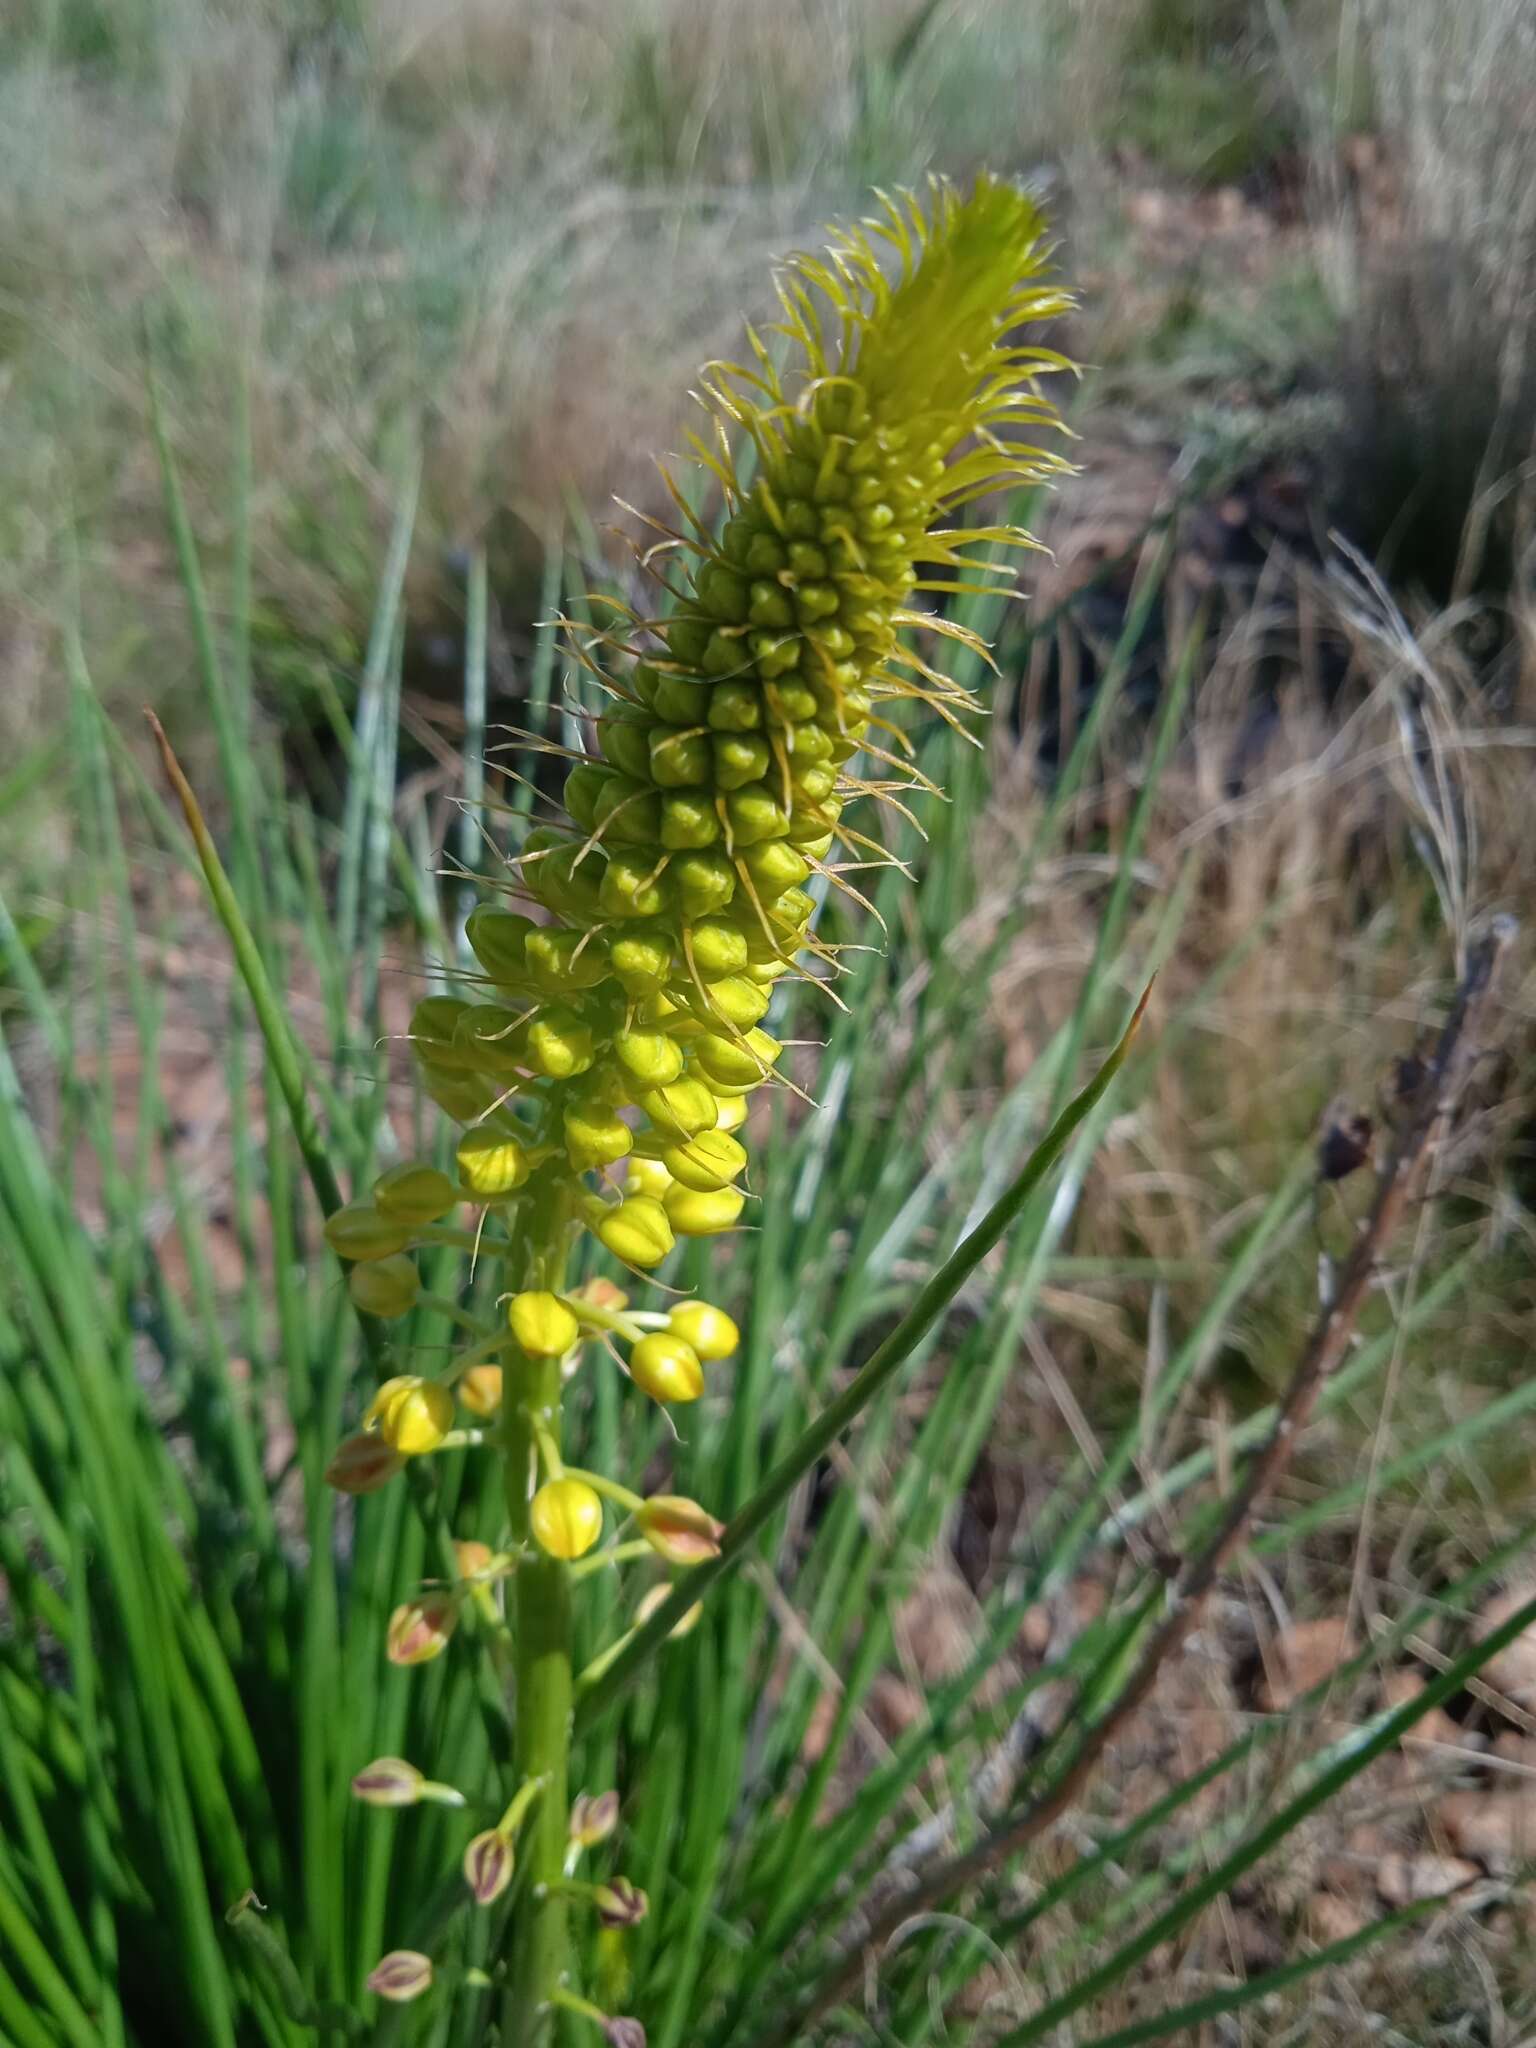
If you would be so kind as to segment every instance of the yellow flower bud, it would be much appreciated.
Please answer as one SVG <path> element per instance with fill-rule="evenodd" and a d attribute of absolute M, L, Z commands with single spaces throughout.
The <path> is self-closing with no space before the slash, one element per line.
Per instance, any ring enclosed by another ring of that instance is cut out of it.
<path fill-rule="evenodd" d="M 402 1251 L 410 1239 L 409 1227 L 384 1215 L 371 1204 L 351 1203 L 335 1211 L 326 1221 L 324 1231 L 326 1242 L 337 1255 L 349 1261 L 369 1261 L 389 1257 Z"/>
<path fill-rule="evenodd" d="M 644 1594 L 636 1608 L 636 1623 L 644 1624 L 669 1597 L 672 1590 L 670 1585 L 664 1583 L 652 1587 Z M 668 1632 L 668 1640 L 680 1640 L 695 1628 L 703 1613 L 702 1603 L 695 1603 L 685 1611 L 680 1619 Z"/>
<path fill-rule="evenodd" d="M 531 1529 L 540 1547 L 551 1556 L 565 1560 L 578 1559 L 595 1545 L 602 1534 L 603 1512 L 600 1496 L 583 1481 L 567 1477 L 546 1482 L 534 1495 L 530 1510 Z"/>
<path fill-rule="evenodd" d="M 681 1566 L 693 1566 L 718 1555 L 724 1527 L 698 1503 L 681 1496 L 657 1495 L 644 1500 L 635 1517 L 641 1535 L 667 1562 Z"/>
<path fill-rule="evenodd" d="M 630 1352 L 629 1369 L 634 1383 L 655 1400 L 666 1403 L 685 1403 L 698 1399 L 704 1390 L 704 1377 L 698 1355 L 688 1343 L 666 1332 L 654 1332 L 640 1339 Z"/>
<path fill-rule="evenodd" d="M 727 1133 L 735 1133 L 746 1122 L 749 1104 L 747 1094 L 721 1097 L 719 1101 L 716 1128 Z"/>
<path fill-rule="evenodd" d="M 359 1433 L 345 1439 L 333 1455 L 325 1471 L 325 1482 L 338 1491 L 355 1496 L 378 1491 L 402 1469 L 405 1461 L 399 1452 L 373 1434 Z"/>
<path fill-rule="evenodd" d="M 411 1667 L 435 1659 L 445 1649 L 457 1623 L 457 1607 L 451 1595 L 440 1593 L 425 1593 L 395 1608 L 386 1630 L 386 1656 L 391 1663 L 403 1667 Z"/>
<path fill-rule="evenodd" d="M 672 1182 L 672 1175 L 661 1160 L 632 1156 L 628 1166 L 625 1186 L 630 1193 L 646 1195 L 660 1200 Z"/>
<path fill-rule="evenodd" d="M 637 1097 L 638 1105 L 658 1130 L 676 1138 L 687 1138 L 714 1127 L 718 1113 L 715 1095 L 706 1082 L 691 1076 L 686 1076 L 667 1085 L 642 1091 Z"/>
<path fill-rule="evenodd" d="M 529 1176 L 530 1168 L 525 1149 L 516 1138 L 482 1127 L 466 1132 L 458 1144 L 456 1158 L 462 1185 L 475 1197 L 487 1201 L 503 1198 L 522 1186 Z"/>
<path fill-rule="evenodd" d="M 701 1360 L 708 1362 L 723 1360 L 731 1356 L 739 1346 L 740 1334 L 736 1323 L 721 1309 L 701 1300 L 680 1303 L 669 1312 L 668 1329 L 691 1346 Z"/>
<path fill-rule="evenodd" d="M 760 1028 L 753 1028 L 739 1039 L 708 1033 L 697 1041 L 696 1054 L 701 1072 L 712 1085 L 736 1089 L 757 1087 L 765 1080 L 782 1049 L 780 1043 Z"/>
<path fill-rule="evenodd" d="M 453 1182 L 437 1168 L 423 1162 L 404 1162 L 388 1170 L 374 1182 L 373 1202 L 381 1213 L 394 1221 L 416 1227 L 433 1224 L 450 1212 L 460 1198 Z"/>
<path fill-rule="evenodd" d="M 580 1329 L 576 1316 L 560 1297 L 549 1291 L 531 1290 L 516 1294 L 508 1305 L 508 1319 L 512 1334 L 529 1357 L 561 1357 L 579 1341 Z"/>
<path fill-rule="evenodd" d="M 733 1227 L 741 1214 L 746 1199 L 741 1190 L 727 1187 L 711 1192 L 697 1191 L 676 1185 L 667 1192 L 664 1204 L 666 1216 L 673 1230 L 682 1236 L 704 1236 L 721 1233 Z"/>
<path fill-rule="evenodd" d="M 628 1155 L 633 1145 L 633 1134 L 629 1126 L 611 1109 L 596 1101 L 566 1103 L 562 1115 L 564 1140 L 569 1161 L 579 1173 L 617 1163 Z"/>
<path fill-rule="evenodd" d="M 498 1415 L 501 1409 L 503 1385 L 501 1367 L 483 1363 L 467 1369 L 456 1382 L 458 1399 L 468 1411 L 484 1420 Z"/>
<path fill-rule="evenodd" d="M 672 1177 L 686 1188 L 706 1192 L 726 1188 L 747 1166 L 747 1154 L 741 1144 L 731 1135 L 716 1128 L 662 1151 L 662 1162 Z"/>
<path fill-rule="evenodd" d="M 630 1030 L 619 1033 L 613 1043 L 613 1051 L 622 1068 L 634 1083 L 642 1087 L 661 1087 L 673 1082 L 681 1075 L 684 1063 L 682 1050 L 672 1038 L 661 1030 Z"/>
<path fill-rule="evenodd" d="M 363 1418 L 365 1428 L 374 1427 L 383 1441 L 404 1457 L 420 1455 L 436 1450 L 453 1424 L 453 1396 L 447 1387 L 419 1376 L 407 1375 L 390 1378 L 380 1387 Z"/>
<path fill-rule="evenodd" d="M 348 1272 L 348 1289 L 353 1302 L 364 1312 L 386 1320 L 404 1316 L 415 1305 L 420 1293 L 420 1277 L 414 1261 L 406 1254 L 395 1254 L 385 1258 L 353 1265 Z"/>
<path fill-rule="evenodd" d="M 615 1207 L 606 1211 L 594 1227 L 599 1240 L 618 1258 L 631 1265 L 647 1267 L 659 1264 L 674 1247 L 673 1231 L 662 1203 L 649 1196 L 639 1195 L 625 1198 Z"/>

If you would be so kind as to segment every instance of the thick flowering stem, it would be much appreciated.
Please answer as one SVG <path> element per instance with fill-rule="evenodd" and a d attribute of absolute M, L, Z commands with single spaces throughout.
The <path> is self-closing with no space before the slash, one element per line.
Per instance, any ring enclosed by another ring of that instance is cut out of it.
<path fill-rule="evenodd" d="M 526 1893 L 513 1922 L 502 2030 L 507 2048 L 526 2048 L 548 2038 L 552 2002 L 566 1975 L 569 1901 L 560 1888 L 567 1841 L 568 1775 L 573 1693 L 570 1567 L 564 1560 L 542 1554 L 533 1541 L 530 1508 L 540 1477 L 539 1437 L 560 1441 L 562 1373 L 560 1357 L 532 1357 L 511 1341 L 503 1353 L 504 1485 L 512 1546 L 527 1553 L 515 1577 L 515 1768 L 520 1781 L 541 1787 L 520 1846 L 526 1870 Z M 529 1225 L 527 1286 L 558 1289 L 563 1279 L 571 1231 L 569 1204 L 558 1192 Z"/>

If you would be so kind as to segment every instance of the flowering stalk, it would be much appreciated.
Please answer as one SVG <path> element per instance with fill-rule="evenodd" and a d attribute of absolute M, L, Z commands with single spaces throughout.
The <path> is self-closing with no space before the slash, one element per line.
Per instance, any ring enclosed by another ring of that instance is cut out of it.
<path fill-rule="evenodd" d="M 479 1000 L 433 995 L 416 1006 L 410 1036 L 425 1089 L 462 1129 L 454 1176 L 408 1161 L 326 1224 L 360 1310 L 387 1321 L 420 1301 L 415 1247 L 459 1243 L 501 1263 L 512 1292 L 494 1329 L 454 1309 L 468 1342 L 442 1374 L 390 1376 L 330 1465 L 332 1484 L 359 1494 L 386 1484 L 410 1460 L 495 1442 L 504 1465 L 505 1547 L 461 1546 L 459 1582 L 411 1598 L 390 1619 L 387 1654 L 406 1665 L 442 1654 L 466 1602 L 478 1607 L 514 1676 L 516 1792 L 501 1821 L 466 1844 L 465 1873 L 474 1900 L 488 1906 L 524 1870 L 499 1981 L 508 2047 L 547 2040 L 556 2008 L 584 2015 L 624 2044 L 644 2044 L 637 2021 L 606 2018 L 568 1980 L 569 1916 L 582 1911 L 617 1929 L 644 1916 L 645 1896 L 621 1876 L 578 1883 L 572 1861 L 591 1840 L 594 1794 L 570 1795 L 573 1589 L 593 1571 L 648 1558 L 683 1574 L 719 1559 L 723 1528 L 704 1504 L 566 1465 L 562 1389 L 588 1346 L 615 1356 L 641 1393 L 664 1404 L 692 1403 L 738 1343 L 734 1322 L 708 1302 L 638 1310 L 609 1282 L 567 1287 L 570 1252 L 584 1230 L 631 1270 L 657 1267 L 681 1238 L 731 1231 L 745 1213 L 747 1100 L 773 1076 L 782 1048 L 764 1025 L 776 982 L 789 973 L 827 982 L 840 970 L 835 950 L 812 930 L 816 883 L 862 898 L 850 875 L 890 858 L 855 806 L 930 790 L 892 707 L 910 701 L 956 723 L 972 700 L 900 636 L 921 625 L 983 652 L 968 630 L 913 609 L 914 594 L 977 588 L 971 578 L 1006 572 L 967 553 L 1029 543 L 1011 525 L 945 526 L 944 514 L 1063 466 L 1015 432 L 1057 424 L 1036 380 L 1063 360 L 1018 338 L 1067 302 L 1039 283 L 1041 222 L 1030 200 L 1008 184 L 982 178 L 966 196 L 942 184 L 837 237 L 825 255 L 793 257 L 778 285 L 787 367 L 753 333 L 748 366 L 711 365 L 701 389 L 716 435 L 693 449 L 722 492 L 727 519 L 717 537 L 686 506 L 643 560 L 669 598 L 663 617 L 617 609 L 613 628 L 571 637 L 605 702 L 565 780 L 565 820 L 531 831 L 465 929 L 480 971 Z M 390 1805 L 451 1791 L 392 1757 L 359 1776 L 359 1796 Z M 374 1974 L 380 1996 L 405 2000 L 431 1987 L 429 1960 L 400 1951 Z M 653 1584 L 593 1671 L 612 1668 L 667 1593 Z M 488 1427 L 454 1428 L 456 1404 Z M 751 446 L 751 479 L 733 452 Z"/>

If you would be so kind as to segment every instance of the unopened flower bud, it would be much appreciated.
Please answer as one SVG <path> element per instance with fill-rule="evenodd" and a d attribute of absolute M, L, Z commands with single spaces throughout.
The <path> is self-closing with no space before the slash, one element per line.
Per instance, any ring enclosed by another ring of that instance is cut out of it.
<path fill-rule="evenodd" d="M 511 1880 L 515 1864 L 515 1849 L 512 1839 L 495 1828 L 476 1835 L 465 1848 L 462 1864 L 465 1880 L 477 1905 L 489 1906 L 504 1892 Z"/>
<path fill-rule="evenodd" d="M 479 1199 L 488 1201 L 502 1198 L 516 1191 L 527 1179 L 531 1170 L 524 1146 L 515 1138 L 481 1126 L 466 1132 L 459 1142 L 456 1157 L 461 1183 L 468 1192 Z"/>
<path fill-rule="evenodd" d="M 671 1586 L 661 1583 L 647 1590 L 638 1604 L 636 1611 L 637 1623 L 646 1623 L 671 1594 Z M 668 1632 L 668 1640 L 678 1640 L 690 1633 L 702 1616 L 702 1603 L 697 1602 L 688 1608 Z"/>
<path fill-rule="evenodd" d="M 433 1980 L 433 1965 L 430 1958 L 419 1952 L 399 1949 L 383 1957 L 366 1979 L 366 1987 L 381 1997 L 396 2003 L 410 2002 L 430 1988 Z"/>
<path fill-rule="evenodd" d="M 573 1311 L 559 1296 L 546 1290 L 529 1290 L 513 1295 L 508 1308 L 509 1326 L 520 1347 L 530 1358 L 561 1357 L 580 1340 L 580 1327 Z"/>
<path fill-rule="evenodd" d="M 401 1454 L 373 1433 L 358 1433 L 345 1439 L 338 1447 L 325 1470 L 325 1482 L 338 1491 L 355 1496 L 378 1491 L 403 1469 L 405 1461 Z"/>
<path fill-rule="evenodd" d="M 710 1192 L 699 1191 L 676 1184 L 667 1191 L 664 1201 L 665 1215 L 675 1233 L 685 1236 L 707 1236 L 727 1231 L 737 1223 L 745 1203 L 745 1196 L 739 1188 L 726 1187 Z"/>
<path fill-rule="evenodd" d="M 595 1491 L 583 1481 L 567 1477 L 547 1482 L 534 1494 L 530 1509 L 532 1533 L 542 1549 L 551 1556 L 568 1561 L 581 1557 L 600 1539 L 603 1523 L 602 1501 Z"/>
<path fill-rule="evenodd" d="M 382 1757 L 372 1762 L 351 1779 L 351 1789 L 355 1797 L 367 1804 L 383 1807 L 404 1807 L 419 1803 L 426 1780 L 422 1771 L 401 1758 Z"/>
<path fill-rule="evenodd" d="M 620 1928 L 638 1925 L 648 1913 L 648 1899 L 646 1894 L 625 1877 L 617 1876 L 607 1883 L 594 1887 L 592 1897 L 602 1923 L 605 1927 Z"/>
<path fill-rule="evenodd" d="M 698 1399 L 704 1390 L 704 1377 L 698 1356 L 689 1344 L 665 1331 L 645 1335 L 632 1347 L 629 1360 L 630 1377 L 642 1391 L 661 1402 L 687 1403 Z"/>
<path fill-rule="evenodd" d="M 660 1263 L 674 1247 L 673 1232 L 661 1203 L 648 1196 L 626 1197 L 595 1224 L 596 1234 L 607 1249 L 628 1264 L 647 1268 Z"/>
<path fill-rule="evenodd" d="M 394 1221 L 417 1227 L 430 1226 L 449 1213 L 459 1200 L 458 1189 L 445 1173 L 425 1162 L 405 1162 L 389 1169 L 374 1182 L 373 1202 L 382 1214 Z"/>
<path fill-rule="evenodd" d="M 610 2048 L 648 2048 L 645 2028 L 639 2020 L 628 2016 L 609 2017 L 603 2024 L 602 2030 Z"/>
<path fill-rule="evenodd" d="M 633 1132 L 616 1111 L 596 1099 L 567 1103 L 562 1114 L 562 1126 L 567 1155 L 573 1167 L 580 1172 L 615 1164 L 627 1156 L 633 1144 Z"/>
<path fill-rule="evenodd" d="M 569 1838 L 572 1843 L 584 1849 L 598 1845 L 613 1833 L 618 1823 L 620 1808 L 619 1794 L 612 1789 L 597 1795 L 580 1794 L 572 1801 L 569 1817 Z"/>
<path fill-rule="evenodd" d="M 613 1051 L 626 1075 L 639 1087 L 663 1087 L 677 1080 L 682 1072 L 684 1062 L 682 1050 L 670 1036 L 660 1030 L 630 1030 L 619 1033 L 613 1042 Z"/>
<path fill-rule="evenodd" d="M 725 1360 L 739 1348 L 740 1334 L 737 1325 L 724 1311 L 702 1300 L 692 1300 L 678 1304 L 668 1314 L 668 1329 L 692 1347 L 702 1361 L 711 1362 Z"/>
<path fill-rule="evenodd" d="M 686 1075 L 670 1084 L 641 1090 L 636 1102 L 657 1129 L 672 1139 L 686 1139 L 715 1126 L 718 1114 L 717 1097 L 703 1080 Z"/>
<path fill-rule="evenodd" d="M 705 1192 L 723 1190 L 742 1173 L 748 1163 L 745 1149 L 733 1136 L 716 1128 L 698 1134 L 689 1140 L 667 1147 L 662 1154 L 662 1162 L 673 1178 L 687 1189 Z"/>
<path fill-rule="evenodd" d="M 458 1540 L 453 1544 L 456 1572 L 459 1579 L 468 1580 L 476 1578 L 491 1566 L 495 1555 L 489 1545 L 476 1540 Z"/>
<path fill-rule="evenodd" d="M 323 1233 L 327 1243 L 338 1256 L 349 1261 L 368 1261 L 386 1258 L 402 1251 L 410 1238 L 409 1226 L 387 1216 L 369 1203 L 350 1203 L 337 1210 L 326 1220 Z"/>
<path fill-rule="evenodd" d="M 457 1606 L 451 1595 L 440 1593 L 425 1593 L 395 1608 L 389 1620 L 386 1635 L 386 1656 L 393 1665 L 408 1667 L 431 1661 L 445 1649 L 457 1623 Z"/>
<path fill-rule="evenodd" d="M 672 1175 L 660 1159 L 633 1157 L 629 1162 L 625 1183 L 626 1190 L 632 1194 L 643 1194 L 659 1201 L 672 1183 Z"/>
<path fill-rule="evenodd" d="M 716 1128 L 727 1133 L 734 1133 L 745 1123 L 748 1112 L 748 1098 L 744 1095 L 720 1097 L 718 1107 Z"/>
<path fill-rule="evenodd" d="M 499 1414 L 502 1403 L 503 1382 L 501 1366 L 482 1364 L 467 1368 L 455 1383 L 458 1397 L 463 1406 L 473 1414 L 483 1419 L 489 1419 Z"/>
<path fill-rule="evenodd" d="M 705 1078 L 716 1087 L 750 1089 L 765 1081 L 782 1050 L 781 1044 L 760 1027 L 751 1029 L 738 1038 L 712 1033 L 701 1036 L 695 1049 L 699 1067 Z"/>
<path fill-rule="evenodd" d="M 355 1305 L 364 1312 L 386 1320 L 406 1315 L 415 1304 L 420 1294 L 420 1277 L 415 1262 L 405 1253 L 353 1265 L 348 1272 L 348 1291 Z"/>
<path fill-rule="evenodd" d="M 601 1311 L 621 1312 L 627 1307 L 629 1296 L 614 1282 L 605 1276 L 595 1276 L 570 1292 L 569 1299 Z"/>
<path fill-rule="evenodd" d="M 635 1519 L 641 1534 L 654 1549 L 670 1563 L 681 1566 L 693 1566 L 719 1555 L 724 1526 L 696 1502 L 681 1496 L 655 1495 L 642 1502 Z"/>
<path fill-rule="evenodd" d="M 392 1377 L 381 1386 L 364 1415 L 364 1428 L 373 1427 L 384 1442 L 405 1457 L 434 1452 L 453 1425 L 453 1395 L 447 1387 L 414 1374 Z"/>

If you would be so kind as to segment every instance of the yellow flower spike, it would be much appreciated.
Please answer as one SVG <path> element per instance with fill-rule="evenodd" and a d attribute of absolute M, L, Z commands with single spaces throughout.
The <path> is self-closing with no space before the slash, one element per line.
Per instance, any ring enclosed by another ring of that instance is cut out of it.
<path fill-rule="evenodd" d="M 398 1606 L 391 1615 L 386 1630 L 386 1655 L 389 1662 L 400 1667 L 411 1667 L 433 1660 L 445 1650 L 457 1624 L 458 1608 L 451 1594 L 428 1592 Z"/>
<path fill-rule="evenodd" d="M 636 1606 L 636 1623 L 643 1625 L 671 1595 L 672 1587 L 663 1582 L 648 1589 Z M 679 1640 L 691 1633 L 704 1613 L 702 1603 L 694 1603 L 668 1632 L 668 1640 Z"/>
<path fill-rule="evenodd" d="M 388 1170 L 374 1182 L 373 1201 L 378 1211 L 393 1221 L 420 1228 L 439 1221 L 455 1207 L 460 1198 L 459 1192 L 448 1176 L 429 1164 L 421 1162 L 405 1162 Z"/>
<path fill-rule="evenodd" d="M 607 1249 L 627 1264 L 643 1267 L 659 1264 L 674 1247 L 673 1228 L 661 1203 L 648 1195 L 627 1197 L 594 1224 L 596 1234 Z"/>
<path fill-rule="evenodd" d="M 531 1169 L 526 1149 L 516 1138 L 485 1128 L 476 1128 L 465 1133 L 457 1148 L 456 1157 L 462 1187 L 478 1199 L 486 1201 L 500 1199 L 514 1192 L 527 1181 Z"/>
<path fill-rule="evenodd" d="M 348 1272 L 348 1291 L 355 1305 L 367 1313 L 386 1320 L 395 1319 L 408 1313 L 420 1296 L 420 1277 L 415 1262 L 406 1254 L 393 1254 L 386 1258 L 354 1264 Z"/>
<path fill-rule="evenodd" d="M 731 1135 L 716 1128 L 662 1151 L 662 1163 L 672 1178 L 685 1188 L 701 1192 L 717 1191 L 726 1187 L 746 1169 L 747 1157 L 744 1147 Z"/>
<path fill-rule="evenodd" d="M 568 1562 L 582 1556 L 598 1542 L 604 1525 L 601 1497 L 583 1481 L 566 1477 L 546 1482 L 536 1492 L 530 1505 L 530 1523 L 535 1540 L 548 1555 Z"/>
<path fill-rule="evenodd" d="M 673 1230 L 681 1236 L 707 1236 L 731 1229 L 737 1222 L 744 1206 L 745 1196 L 740 1189 L 724 1188 L 711 1192 L 694 1190 L 678 1185 L 667 1191 L 664 1203 L 665 1215 Z"/>
<path fill-rule="evenodd" d="M 363 1418 L 365 1428 L 374 1428 L 382 1440 L 402 1456 L 409 1457 L 434 1452 L 453 1425 L 453 1393 L 442 1384 L 413 1375 L 392 1377 L 380 1387 Z"/>
<path fill-rule="evenodd" d="M 580 1326 L 571 1308 L 552 1291 L 524 1291 L 514 1296 L 508 1305 L 508 1321 L 513 1335 L 528 1357 L 561 1357 L 579 1342 Z"/>
<path fill-rule="evenodd" d="M 490 1364 L 482 1364 L 467 1368 L 457 1380 L 455 1390 L 462 1405 L 471 1413 L 483 1419 L 490 1419 L 500 1414 L 503 1394 L 502 1367 Z"/>
<path fill-rule="evenodd" d="M 371 1204 L 350 1203 L 335 1211 L 326 1221 L 323 1233 L 327 1243 L 338 1256 L 349 1261 L 372 1261 L 390 1257 L 403 1251 L 410 1238 L 409 1226 L 385 1215 Z"/>
<path fill-rule="evenodd" d="M 693 1347 L 678 1337 L 664 1332 L 655 1332 L 644 1337 L 633 1346 L 629 1359 L 630 1376 L 636 1385 L 653 1399 L 663 1403 L 687 1403 L 698 1399 L 704 1390 L 704 1377 L 700 1360 Z"/>
<path fill-rule="evenodd" d="M 642 1536 L 668 1563 L 691 1567 L 719 1554 L 724 1527 L 698 1503 L 682 1496 L 658 1495 L 644 1499 L 634 1518 Z"/>
<path fill-rule="evenodd" d="M 405 1460 L 401 1454 L 373 1433 L 358 1433 L 345 1439 L 333 1454 L 324 1474 L 326 1483 L 336 1490 L 349 1495 L 358 1496 L 378 1491 L 403 1469 Z"/>
<path fill-rule="evenodd" d="M 701 1300 L 691 1300 L 678 1304 L 668 1314 L 668 1330 L 691 1346 L 702 1361 L 714 1362 L 730 1358 L 739 1347 L 740 1333 L 737 1324 L 721 1309 Z"/>

